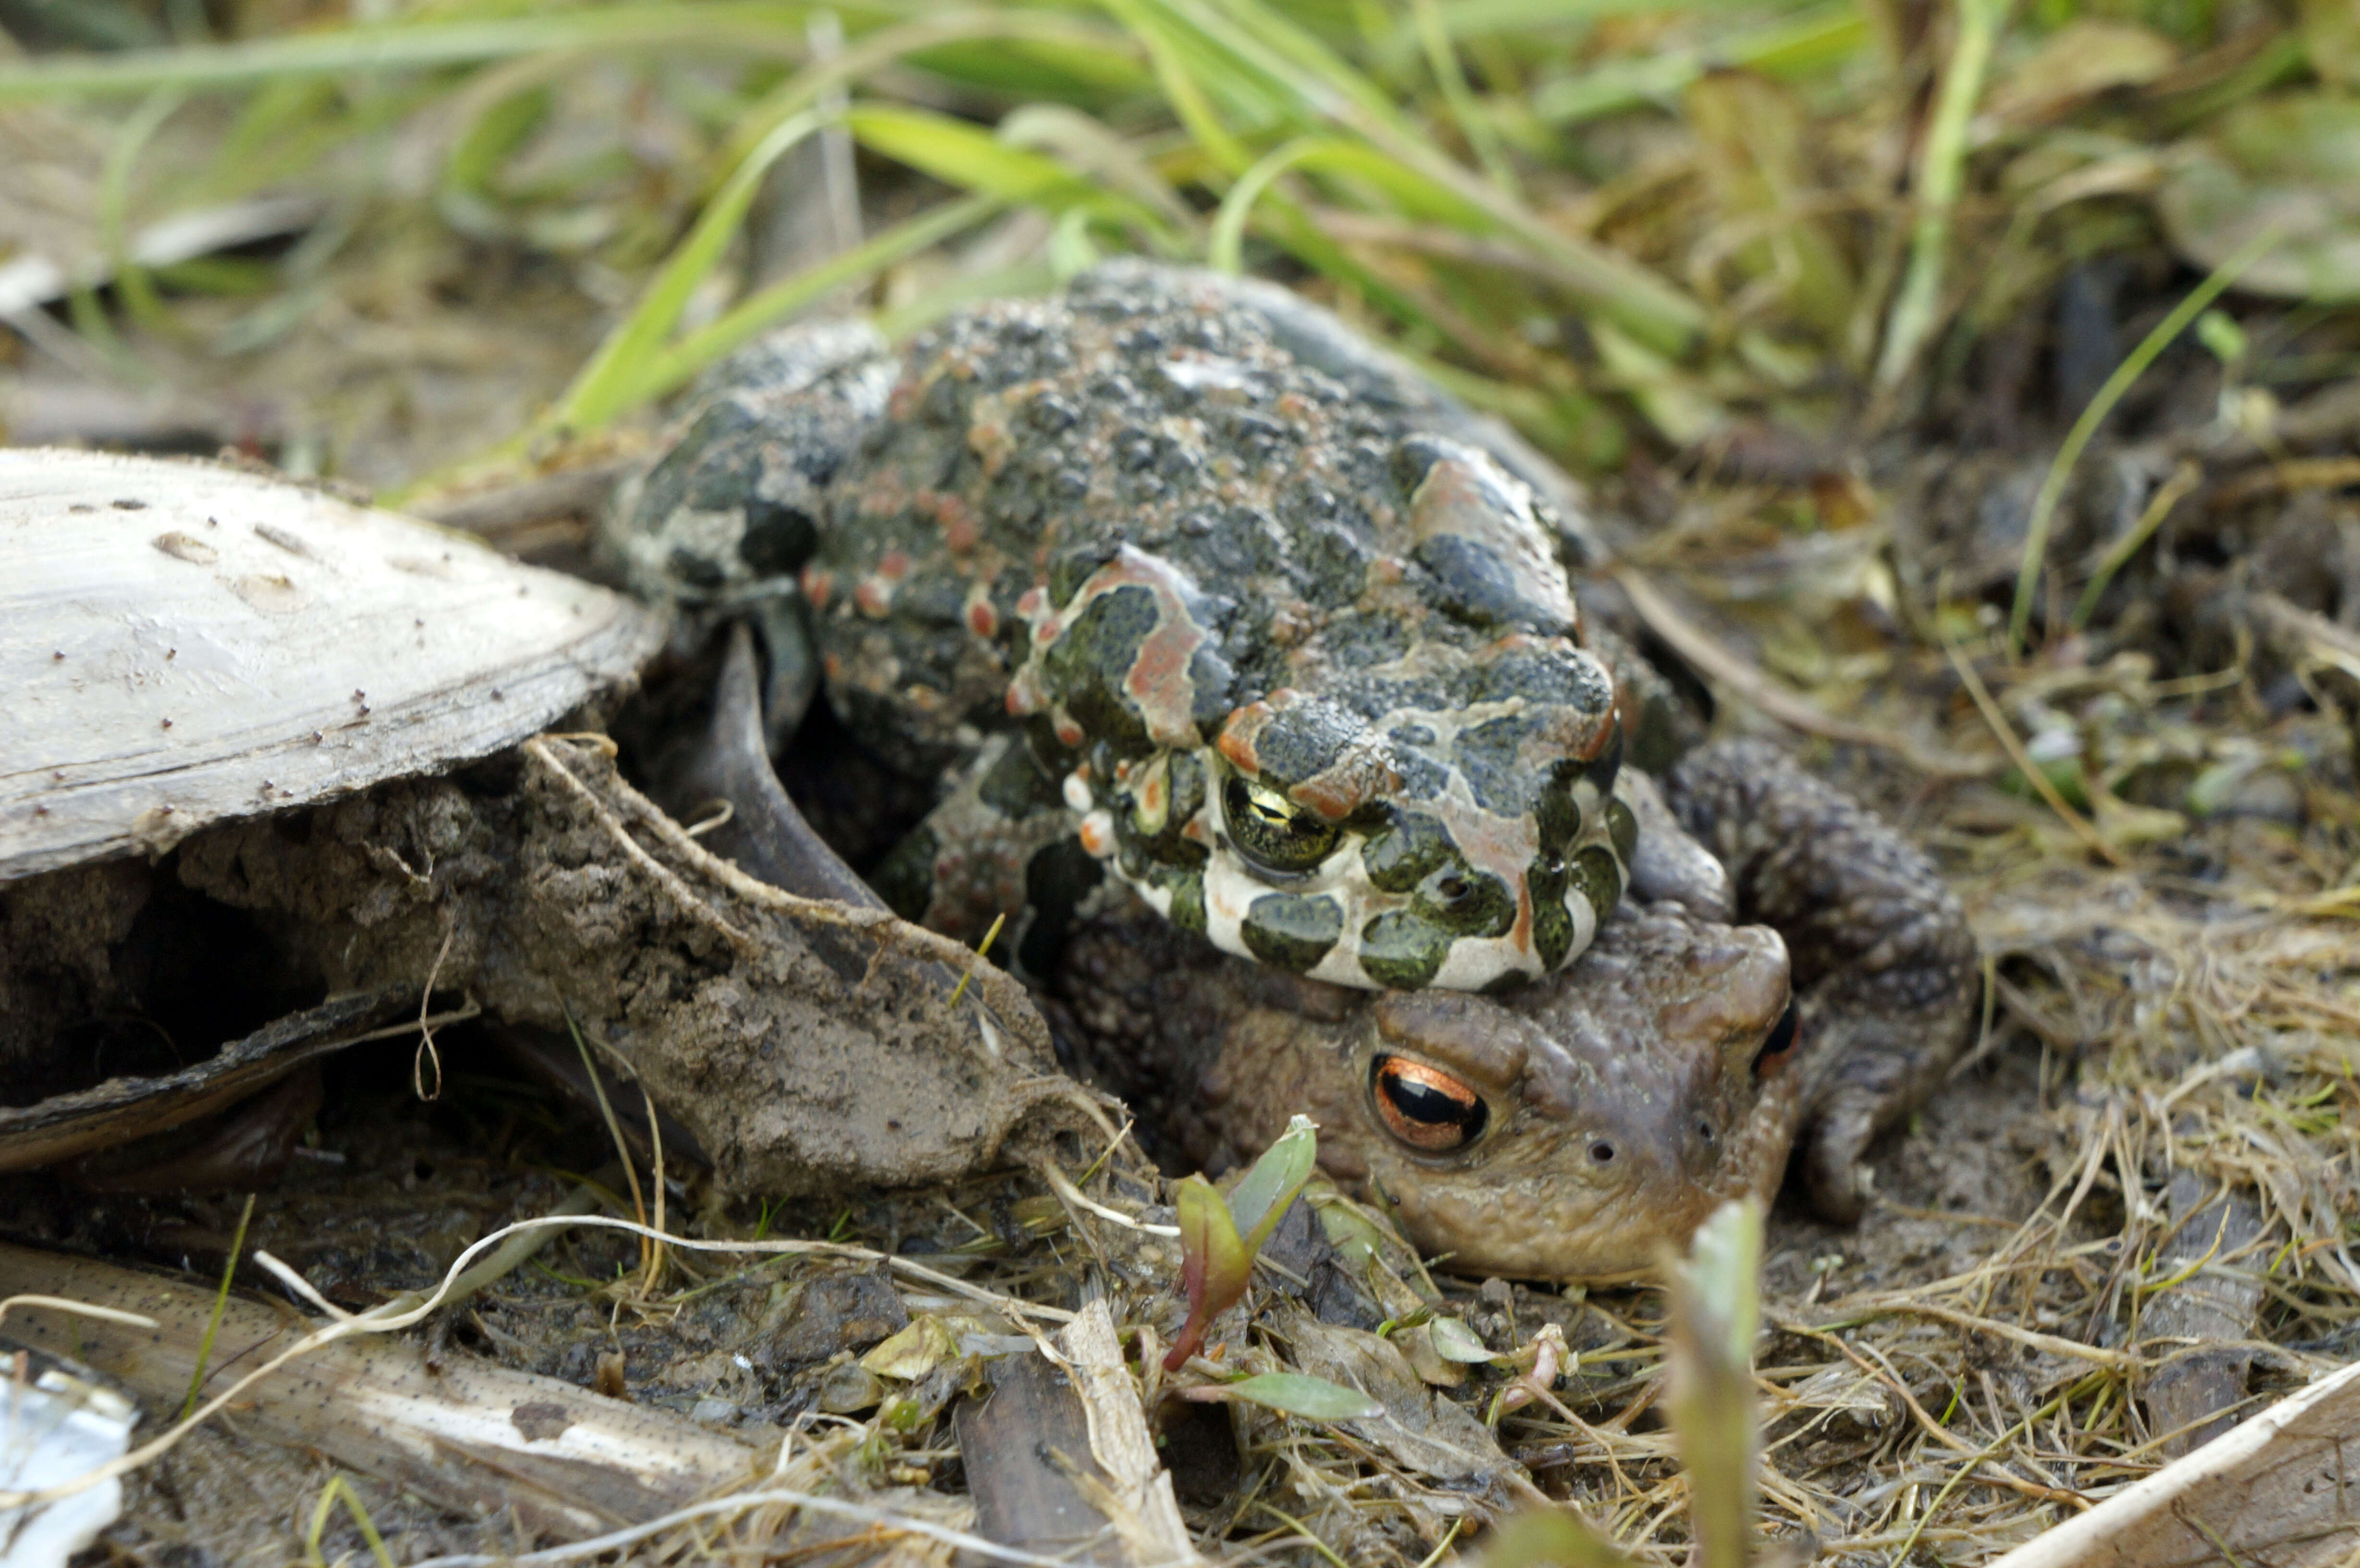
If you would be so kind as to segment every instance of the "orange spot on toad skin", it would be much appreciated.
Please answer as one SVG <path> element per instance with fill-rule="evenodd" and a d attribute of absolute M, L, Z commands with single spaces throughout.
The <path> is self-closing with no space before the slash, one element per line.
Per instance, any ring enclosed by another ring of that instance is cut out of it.
<path fill-rule="evenodd" d="M 923 515 L 932 517 L 942 528 L 947 547 L 956 555 L 964 555 L 973 550 L 980 538 L 980 528 L 973 511 L 962 496 L 928 490 L 922 493 L 917 501 L 917 509 Z"/>
<path fill-rule="evenodd" d="M 1176 623 L 1167 617 L 1144 639 L 1125 681 L 1125 687 L 1145 715 L 1168 721 L 1154 727 L 1164 730 L 1171 716 L 1189 714 L 1193 707 L 1193 688 L 1186 672 L 1196 651 L 1206 640 L 1202 633 L 1184 618 Z M 1179 744 L 1186 737 L 1153 732 L 1150 737 L 1166 745 Z"/>
<path fill-rule="evenodd" d="M 1080 746 L 1085 737 L 1081 726 L 1069 718 L 1060 715 L 1054 720 L 1054 734 L 1060 744 L 1069 748 Z"/>
<path fill-rule="evenodd" d="M 881 618 L 889 614 L 892 596 L 891 583 L 880 575 L 871 575 L 861 580 L 855 589 L 852 596 L 853 604 L 861 613 L 873 618 Z"/>
<path fill-rule="evenodd" d="M 832 573 L 813 566 L 805 566 L 801 574 L 800 581 L 803 593 L 814 610 L 824 610 L 827 605 L 834 592 L 834 579 Z"/>
<path fill-rule="evenodd" d="M 1402 781 L 1383 743 L 1367 739 L 1350 746 L 1343 757 L 1321 773 L 1296 785 L 1289 793 L 1293 799 L 1332 822 L 1340 822 L 1380 795 L 1397 793 Z"/>
<path fill-rule="evenodd" d="M 996 476 L 1001 470 L 1016 446 L 1004 414 L 1003 398 L 999 396 L 988 396 L 977 399 L 973 419 L 967 435 L 967 444 L 981 462 L 986 478 Z"/>
<path fill-rule="evenodd" d="M 1084 850 L 1097 859 L 1111 855 L 1116 846 L 1110 822 L 1103 812 L 1092 812 L 1084 818 L 1077 830 L 1077 837 Z"/>
<path fill-rule="evenodd" d="M 1260 771 L 1255 739 L 1269 712 L 1265 703 L 1257 702 L 1233 713 L 1215 744 L 1222 756 L 1244 774 L 1258 777 Z"/>
<path fill-rule="evenodd" d="M 996 634 L 998 627 L 998 615 L 989 602 L 978 600 L 967 607 L 967 622 L 971 632 L 979 638 L 989 639 Z"/>

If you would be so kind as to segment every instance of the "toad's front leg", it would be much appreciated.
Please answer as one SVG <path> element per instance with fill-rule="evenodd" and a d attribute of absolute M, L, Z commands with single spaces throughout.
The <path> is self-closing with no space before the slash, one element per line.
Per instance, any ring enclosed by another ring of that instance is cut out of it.
<path fill-rule="evenodd" d="M 1803 1037 L 1807 1105 L 1802 1166 L 1816 1209 L 1830 1219 L 1851 1222 L 1862 1212 L 1870 1181 L 1861 1158 L 1872 1138 L 1924 1102 L 1959 1055 L 1972 1034 L 1979 996 L 1975 945 L 1960 904 L 1924 854 L 1887 824 L 1765 742 L 1733 741 L 1707 746 L 1686 758 L 1663 782 L 1673 812 L 1728 866 L 1741 920 L 1774 926 L 1787 942 Z"/>

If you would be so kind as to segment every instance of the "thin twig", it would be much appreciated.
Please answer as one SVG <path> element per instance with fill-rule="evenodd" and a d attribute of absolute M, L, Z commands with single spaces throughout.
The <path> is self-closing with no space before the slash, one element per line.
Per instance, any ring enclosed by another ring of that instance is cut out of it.
<path fill-rule="evenodd" d="M 1977 778 L 1991 774 L 1994 766 L 1983 760 L 1928 751 L 1891 731 L 1861 724 L 1829 714 L 1806 699 L 1774 683 L 1763 671 L 1733 652 L 1692 622 L 1644 573 L 1627 566 L 1615 568 L 1612 574 L 1649 628 L 1701 673 L 1726 687 L 1761 712 L 1790 727 L 1835 741 L 1869 746 L 1891 753 L 1921 772 L 1941 778 Z"/>

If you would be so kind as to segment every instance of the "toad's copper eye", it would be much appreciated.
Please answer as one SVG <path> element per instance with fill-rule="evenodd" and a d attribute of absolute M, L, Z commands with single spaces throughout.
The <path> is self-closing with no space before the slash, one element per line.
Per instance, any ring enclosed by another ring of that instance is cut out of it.
<path fill-rule="evenodd" d="M 1463 1079 L 1426 1064 L 1392 1055 L 1379 1055 L 1371 1064 L 1371 1089 L 1378 1113 L 1391 1133 L 1414 1148 L 1427 1152 L 1452 1152 L 1470 1146 L 1480 1137 L 1488 1121 L 1488 1106 L 1479 1093 Z"/>
<path fill-rule="evenodd" d="M 1298 805 L 1275 789 L 1234 775 L 1225 784 L 1223 801 L 1230 837 L 1245 858 L 1266 870 L 1288 874 L 1305 872 L 1317 866 L 1334 849 L 1341 830 L 1313 811 Z"/>
<path fill-rule="evenodd" d="M 1783 1068 L 1791 1058 L 1798 1040 L 1798 1021 L 1795 1008 L 1790 1001 L 1754 1057 L 1753 1067 L 1756 1078 L 1766 1078 Z"/>

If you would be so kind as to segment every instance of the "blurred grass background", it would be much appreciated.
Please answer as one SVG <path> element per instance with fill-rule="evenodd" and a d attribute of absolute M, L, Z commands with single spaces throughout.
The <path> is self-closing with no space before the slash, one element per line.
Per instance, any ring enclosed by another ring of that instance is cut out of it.
<path fill-rule="evenodd" d="M 748 336 L 808 308 L 868 310 L 901 332 L 977 293 L 1043 288 L 1101 255 L 1124 250 L 1273 275 L 1317 294 L 1583 473 L 1702 449 L 1756 427 L 1858 444 L 1889 430 L 1939 435 L 1969 420 L 1974 357 L 2002 330 L 2093 278 L 2122 299 L 2087 366 L 2058 351 L 2030 422 L 2069 419 L 2162 305 L 2273 223 L 2279 241 L 2239 288 L 2276 305 L 2258 338 L 2224 317 L 2205 340 L 2254 390 L 2348 373 L 2360 273 L 2360 8 L 2351 0 L 1064 0 L 816 5 L 750 0 L 602 5 L 499 0 L 4 0 L 0 112 L 23 155 L 0 180 L 0 262 L 40 254 L 66 275 L 71 333 L 33 332 L 92 376 L 221 408 L 251 400 L 274 458 L 383 488 L 568 463 Z M 317 203 L 276 241 L 145 263 L 138 241 L 165 222 L 293 192 Z"/>

